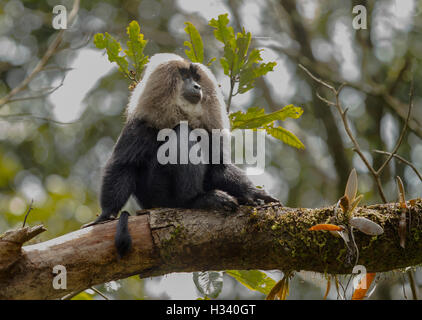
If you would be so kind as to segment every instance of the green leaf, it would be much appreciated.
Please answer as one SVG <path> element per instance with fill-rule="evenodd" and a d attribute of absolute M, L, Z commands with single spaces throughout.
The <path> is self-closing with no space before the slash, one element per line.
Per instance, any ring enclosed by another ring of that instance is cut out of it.
<path fill-rule="evenodd" d="M 211 66 L 213 62 L 218 58 L 214 57 L 212 58 L 208 61 L 206 65 L 209 66 Z"/>
<path fill-rule="evenodd" d="M 226 58 L 225 59 L 224 57 L 220 59 L 220 63 L 223 69 L 225 75 L 230 76 L 230 67 L 229 63 Z"/>
<path fill-rule="evenodd" d="M 276 282 L 271 278 L 267 276 L 264 272 L 257 270 L 227 270 L 226 273 L 234 278 L 248 288 L 252 290 L 258 291 L 268 295 L 273 287 L 275 286 Z"/>
<path fill-rule="evenodd" d="M 227 26 L 229 22 L 228 14 L 226 13 L 227 14 L 222 14 L 218 16 L 217 21 L 216 19 L 212 19 L 209 23 L 211 27 L 215 28 L 214 33 L 215 38 L 220 41 L 225 45 L 229 44 L 230 42 L 234 41 L 235 37 L 233 28 Z"/>
<path fill-rule="evenodd" d="M 246 33 L 244 29 L 243 32 L 237 34 L 236 44 L 238 49 L 238 53 L 239 57 L 241 57 L 242 61 L 243 63 L 246 57 L 251 41 L 251 33 L 249 32 Z"/>
<path fill-rule="evenodd" d="M 304 149 L 305 147 L 301 141 L 291 132 L 284 128 L 280 126 L 276 127 L 269 126 L 265 128 L 267 133 L 268 134 L 279 140 L 280 140 L 286 144 L 299 149 Z"/>
<path fill-rule="evenodd" d="M 235 52 L 234 48 L 233 48 L 229 45 L 228 45 L 224 47 L 224 56 L 225 57 L 221 58 L 220 63 L 221 63 L 223 68 L 226 75 L 232 76 L 233 72 L 233 67 L 237 62 L 238 61 L 238 57 Z M 224 61 L 224 65 L 222 61 L 222 59 Z"/>
<path fill-rule="evenodd" d="M 244 67 L 245 69 L 250 68 L 254 65 L 252 64 L 258 64 L 261 60 L 262 62 L 262 58 L 260 54 L 260 52 L 263 50 L 257 49 L 253 49 L 249 55 L 247 59 L 247 61 Z"/>
<path fill-rule="evenodd" d="M 263 108 L 256 107 L 250 108 L 244 113 L 240 111 L 230 114 L 230 118 L 232 126 L 232 129 L 257 129 L 272 123 L 275 121 L 279 120 L 283 121 L 287 118 L 292 118 L 296 119 L 300 117 L 303 113 L 303 109 L 295 106 L 291 104 L 286 106 L 281 109 L 269 114 L 265 114 L 265 112 Z"/>
<path fill-rule="evenodd" d="M 127 42 L 127 47 L 128 49 L 124 51 L 128 57 L 132 61 L 132 65 L 136 76 L 136 80 L 139 80 L 145 65 L 148 63 L 148 57 L 144 55 L 143 51 L 148 41 L 144 39 L 144 35 L 140 31 L 140 27 L 137 21 L 132 21 L 127 28 L 127 34 L 129 38 Z"/>
<path fill-rule="evenodd" d="M 199 292 L 206 297 L 217 298 L 221 291 L 223 286 L 223 273 L 214 271 L 208 271 L 204 272 L 193 272 L 193 280 Z"/>
<path fill-rule="evenodd" d="M 279 119 L 279 120 L 283 121 L 288 118 L 296 119 L 300 118 L 303 113 L 303 109 L 300 107 L 295 106 L 292 104 L 291 104 L 284 107 L 280 110 L 279 110 L 274 113 L 278 113 Z"/>
<path fill-rule="evenodd" d="M 233 72 L 234 74 L 238 74 L 242 68 L 245 63 L 245 61 L 250 44 L 251 40 L 251 34 L 250 32 L 246 33 L 244 29 L 243 29 L 242 33 L 238 33 L 236 39 L 236 53 L 237 59 L 233 66 Z"/>
<path fill-rule="evenodd" d="M 239 86 L 238 93 L 244 93 L 248 91 L 253 88 L 255 80 L 273 70 L 276 65 L 276 62 L 263 63 L 259 64 L 256 62 L 262 60 L 259 54 L 259 60 L 255 59 L 257 58 L 251 59 L 249 58 L 243 69 L 241 70 L 239 78 Z"/>
<path fill-rule="evenodd" d="M 143 54 L 143 52 L 148 40 L 144 40 L 144 36 L 140 31 L 139 25 L 136 21 L 132 21 L 127 28 L 127 34 L 129 39 L 127 42 L 127 49 L 123 51 L 120 43 L 107 33 L 104 34 L 100 33 L 94 35 L 94 45 L 99 49 L 106 49 L 109 62 L 114 62 L 119 66 L 119 70 L 124 73 L 125 76 L 131 80 L 134 80 L 129 71 L 129 65 L 128 58 L 131 62 L 131 66 L 135 75 L 135 80 L 139 82 L 144 67 L 148 62 L 148 57 Z M 121 55 L 122 51 L 125 55 Z"/>
<path fill-rule="evenodd" d="M 255 84 L 255 80 L 273 70 L 276 65 L 276 62 L 261 63 L 262 59 L 260 53 L 261 49 L 254 49 L 248 54 L 252 36 L 250 32 L 246 32 L 244 28 L 235 35 L 233 28 L 228 26 L 229 22 L 228 14 L 219 15 L 217 19 L 211 19 L 209 25 L 214 28 L 214 35 L 216 39 L 224 44 L 224 52 L 223 57 L 219 60 L 224 71 L 224 74 L 230 77 L 230 93 L 229 102 L 234 95 L 244 93 L 252 89 Z M 234 91 L 235 86 L 238 82 L 237 92 Z"/>
<path fill-rule="evenodd" d="M 186 46 L 191 50 L 185 50 L 185 53 L 189 59 L 193 62 L 195 62 L 202 63 L 204 58 L 203 42 L 201 37 L 199 33 L 193 24 L 189 22 L 185 22 L 186 26 L 184 30 L 188 34 L 190 38 L 190 42 L 185 40 L 184 45 Z"/>
<path fill-rule="evenodd" d="M 303 113 L 303 109 L 295 106 L 291 104 L 286 106 L 279 110 L 269 114 L 266 114 L 263 108 L 256 107 L 250 108 L 244 113 L 240 111 L 230 114 L 229 116 L 231 123 L 232 130 L 237 129 L 252 129 L 256 130 L 261 129 L 265 129 L 266 133 L 287 144 L 296 148 L 303 149 L 305 148 L 302 142 L 291 132 L 280 126 L 274 127 L 274 121 L 283 121 L 288 118 L 298 119 Z"/>
<path fill-rule="evenodd" d="M 98 49 L 106 49 L 107 54 L 109 62 L 114 62 L 118 65 L 120 70 L 127 76 L 129 75 L 128 67 L 128 63 L 125 57 L 119 55 L 122 50 L 120 43 L 116 40 L 108 33 L 103 34 L 99 33 L 94 36 L 94 43 Z"/>
<path fill-rule="evenodd" d="M 72 300 L 93 300 L 93 296 L 84 291 L 80 293 L 79 294 L 72 298 Z"/>

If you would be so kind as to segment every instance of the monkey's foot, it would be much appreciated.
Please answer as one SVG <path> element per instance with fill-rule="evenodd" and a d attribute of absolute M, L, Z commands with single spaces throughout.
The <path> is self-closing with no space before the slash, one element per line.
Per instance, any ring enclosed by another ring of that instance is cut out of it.
<path fill-rule="evenodd" d="M 88 223 L 81 226 L 81 229 L 89 227 L 94 225 L 108 223 L 106 222 L 112 221 L 116 219 L 116 217 L 112 216 L 106 219 L 104 219 L 98 220 L 102 217 L 100 216 L 99 218 L 93 221 Z"/>

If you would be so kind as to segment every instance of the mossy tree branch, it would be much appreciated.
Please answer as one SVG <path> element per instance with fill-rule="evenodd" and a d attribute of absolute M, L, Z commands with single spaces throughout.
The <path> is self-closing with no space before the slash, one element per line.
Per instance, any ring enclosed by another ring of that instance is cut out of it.
<path fill-rule="evenodd" d="M 130 218 L 129 227 L 134 247 L 128 256 L 118 261 L 114 245 L 115 221 L 79 230 L 45 242 L 22 247 L 17 260 L 15 251 L 13 264 L 3 261 L 11 258 L 4 254 L 0 259 L 0 288 L 0 299 L 50 299 L 59 298 L 71 292 L 80 291 L 94 285 L 139 274 L 142 278 L 176 272 L 187 272 L 208 270 L 251 269 L 271 270 L 278 269 L 285 271 L 302 270 L 331 273 L 350 273 L 353 267 L 344 242 L 325 231 L 308 231 L 309 227 L 318 223 L 338 223 L 333 206 L 319 209 L 287 208 L 274 205 L 255 207 L 243 207 L 233 214 L 194 210 L 172 209 L 159 209 L 141 212 L 138 216 Z M 391 203 L 358 208 L 354 216 L 364 216 L 382 226 L 385 233 L 376 237 L 369 236 L 355 230 L 354 235 L 360 253 L 358 263 L 365 266 L 368 272 L 382 272 L 415 265 L 422 263 L 422 230 L 421 226 L 422 200 L 418 199 L 410 205 L 411 224 L 406 241 L 406 249 L 400 248 L 397 230 L 400 216 L 398 204 Z M 64 265 L 67 271 L 67 289 L 53 289 L 53 268 L 57 265 Z M 6 240 L 3 235 L 0 239 L 0 248 L 9 246 L 16 246 L 15 242 Z"/>

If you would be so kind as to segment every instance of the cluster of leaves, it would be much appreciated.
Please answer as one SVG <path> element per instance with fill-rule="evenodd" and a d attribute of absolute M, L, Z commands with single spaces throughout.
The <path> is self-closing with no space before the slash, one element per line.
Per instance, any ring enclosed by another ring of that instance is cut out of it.
<path fill-rule="evenodd" d="M 228 110 L 233 96 L 247 92 L 254 87 L 255 80 L 273 70 L 277 62 L 262 63 L 261 50 L 256 48 L 249 51 L 252 37 L 251 32 L 246 32 L 244 28 L 235 35 L 234 29 L 229 24 L 228 14 L 222 14 L 216 19 L 211 19 L 208 25 L 214 28 L 214 35 L 216 39 L 224 44 L 224 53 L 219 62 L 225 73 L 230 79 L 230 92 L 228 100 Z M 127 44 L 127 49 L 123 51 L 120 43 L 107 33 L 94 35 L 94 43 L 98 49 L 106 49 L 109 61 L 117 64 L 121 72 L 132 81 L 131 89 L 140 81 L 143 69 L 148 61 L 148 57 L 142 53 L 147 43 L 136 21 L 132 21 L 127 28 L 128 39 Z M 295 148 L 303 149 L 304 145 L 293 133 L 275 123 L 289 118 L 298 119 L 304 111 L 299 107 L 288 105 L 280 110 L 266 115 L 264 110 L 257 107 L 249 108 L 246 113 L 237 112 L 230 115 L 232 129 L 244 129 L 265 130 L 267 134 Z M 204 47 L 202 37 L 194 25 L 190 22 L 185 22 L 185 31 L 189 37 L 189 41 L 183 42 L 186 47 L 185 54 L 193 63 L 204 63 Z M 213 57 L 208 61 L 207 65 L 211 65 L 217 58 Z M 233 92 L 237 83 L 237 92 Z M 131 64 L 131 70 L 129 70 L 129 60 Z M 121 55 L 122 50 L 125 55 Z"/>
<path fill-rule="evenodd" d="M 303 111 L 301 108 L 293 105 L 288 105 L 283 108 L 267 115 L 264 110 L 264 109 L 257 107 L 250 108 L 244 113 L 240 111 L 230 114 L 230 118 L 232 129 L 246 129 L 265 130 L 267 134 L 285 143 L 286 144 L 299 149 L 304 149 L 304 145 L 293 133 L 282 127 L 276 125 L 276 121 L 283 121 L 289 118 L 297 119 L 302 115 Z"/>
<path fill-rule="evenodd" d="M 318 224 L 309 228 L 310 231 L 328 231 L 335 236 L 343 239 L 349 256 L 354 255 L 356 256 L 355 265 L 357 264 L 359 257 L 359 250 L 354 240 L 353 231 L 354 228 L 365 234 L 372 236 L 376 236 L 381 235 L 384 231 L 382 227 L 376 223 L 364 217 L 355 217 L 354 214 L 358 205 L 364 195 L 357 195 L 358 187 L 358 180 L 356 170 L 353 168 L 349 176 L 345 189 L 344 196 L 340 198 L 336 207 L 335 208 L 337 213 L 336 217 L 338 221 L 342 221 L 343 225 L 337 225 L 328 223 Z M 353 292 L 352 300 L 362 300 L 367 293 L 370 285 L 375 277 L 375 273 L 368 273 L 362 280 L 360 285 Z M 327 284 L 327 296 L 329 289 L 329 281 Z M 339 208 L 341 209 L 339 214 Z"/>
<path fill-rule="evenodd" d="M 128 49 L 123 50 L 121 44 L 109 34 L 106 32 L 105 34 L 99 33 L 94 35 L 94 44 L 99 49 L 106 49 L 107 55 L 110 62 L 114 62 L 118 65 L 119 69 L 127 78 L 133 82 L 133 85 L 140 81 L 142 72 L 145 66 L 149 62 L 149 57 L 144 55 L 143 51 L 148 41 L 144 40 L 144 36 L 140 31 L 140 26 L 136 21 L 132 21 L 127 28 L 127 34 L 129 39 L 126 44 Z M 124 55 L 121 54 L 123 51 Z"/>
<path fill-rule="evenodd" d="M 230 93 L 228 107 L 230 107 L 231 99 L 234 95 L 245 93 L 254 87 L 255 80 L 273 70 L 277 62 L 261 63 L 262 59 L 259 49 L 253 49 L 249 52 L 250 45 L 252 36 L 250 32 L 246 32 L 244 28 L 236 36 L 233 27 L 228 26 L 229 22 L 228 14 L 222 14 L 216 19 L 212 19 L 208 24 L 214 28 L 214 35 L 216 39 L 224 44 L 224 53 L 220 61 L 224 74 L 230 77 Z M 267 134 L 293 147 L 300 149 L 304 149 L 304 145 L 293 133 L 282 127 L 275 124 L 278 120 L 283 121 L 287 118 L 297 119 L 302 115 L 303 111 L 300 107 L 296 107 L 292 105 L 288 105 L 278 111 L 268 114 L 262 108 L 256 107 L 249 108 L 245 114 L 240 111 L 230 114 L 231 125 L 232 129 L 244 129 L 265 130 Z M 192 62 L 203 63 L 204 57 L 204 51 L 203 42 L 199 32 L 192 23 L 186 22 L 185 32 L 189 35 L 190 41 L 185 41 L 184 44 L 188 49 L 185 50 L 185 54 Z M 211 58 L 207 64 L 210 65 L 217 58 Z M 234 93 L 235 84 L 238 84 L 236 93 Z"/>
<path fill-rule="evenodd" d="M 358 205 L 364 195 L 357 196 L 358 180 L 356 170 L 352 169 L 347 182 L 344 195 L 338 202 L 336 209 L 341 208 L 342 216 L 337 211 L 337 219 L 343 222 L 346 226 L 342 225 L 326 224 L 317 224 L 308 229 L 311 231 L 329 231 L 336 235 L 341 237 L 345 242 L 348 247 L 351 238 L 353 238 L 352 232 L 354 228 L 368 235 L 375 236 L 381 235 L 384 231 L 382 227 L 376 223 L 364 217 L 355 217 L 354 214 Z"/>
<path fill-rule="evenodd" d="M 262 50 L 256 49 L 252 49 L 249 53 L 249 49 L 252 37 L 250 32 L 246 32 L 244 28 L 236 36 L 232 27 L 228 26 L 229 22 L 228 14 L 222 14 L 216 19 L 212 19 L 208 24 L 214 28 L 214 35 L 217 40 L 223 43 L 224 47 L 224 56 L 219 60 L 225 75 L 229 76 L 231 81 L 231 91 L 233 91 L 235 83 L 238 83 L 237 93 L 233 94 L 244 93 L 250 90 L 254 87 L 255 80 L 273 70 L 276 65 L 276 62 L 261 63 L 262 59 L 261 54 Z"/>

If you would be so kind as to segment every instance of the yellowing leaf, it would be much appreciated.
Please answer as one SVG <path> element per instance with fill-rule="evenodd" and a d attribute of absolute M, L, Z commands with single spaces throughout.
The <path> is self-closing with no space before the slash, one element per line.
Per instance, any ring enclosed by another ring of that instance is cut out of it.
<path fill-rule="evenodd" d="M 348 197 L 349 201 L 349 203 L 353 203 L 353 202 L 355 198 L 356 197 L 358 184 L 357 175 L 355 168 L 353 168 L 349 176 L 346 186 L 344 195 Z"/>
<path fill-rule="evenodd" d="M 344 195 L 346 196 L 341 197 L 339 203 L 340 206 L 344 214 L 347 214 L 349 211 L 350 206 L 349 201 L 349 200 L 348 196 Z"/>
<path fill-rule="evenodd" d="M 110 62 L 114 62 L 118 65 L 119 69 L 127 78 L 136 82 L 140 80 L 143 68 L 148 61 L 148 57 L 143 54 L 143 51 L 148 41 L 144 40 L 144 36 L 140 31 L 139 25 L 136 21 L 132 21 L 127 28 L 127 34 L 129 38 L 127 42 L 127 49 L 123 51 L 120 43 L 107 33 L 104 34 L 100 33 L 94 35 L 94 44 L 99 49 L 106 49 L 107 55 Z M 129 70 L 129 62 L 131 60 L 132 70 Z M 125 55 L 121 55 L 122 51 Z"/>
<path fill-rule="evenodd" d="M 341 227 L 336 225 L 330 224 L 318 224 L 309 228 L 308 230 L 313 231 L 319 231 L 323 230 L 328 231 L 341 231 L 344 229 Z"/>
<path fill-rule="evenodd" d="M 376 275 L 376 273 L 367 273 L 361 280 L 359 283 L 358 287 L 353 293 L 352 300 L 363 300 L 368 290 Z"/>
<path fill-rule="evenodd" d="M 350 215 L 352 215 L 363 197 L 362 193 L 361 195 L 360 195 L 356 198 L 354 200 L 349 210 L 350 211 Z"/>
<path fill-rule="evenodd" d="M 132 62 L 135 74 L 136 80 L 140 80 L 141 75 L 144 67 L 148 61 L 148 57 L 143 55 L 143 51 L 148 41 L 144 39 L 144 35 L 140 31 L 140 27 L 137 21 L 132 21 L 127 28 L 127 34 L 129 38 L 127 45 L 128 49 L 124 51 L 128 57 Z"/>
<path fill-rule="evenodd" d="M 265 114 L 264 108 L 254 107 L 250 108 L 244 113 L 240 111 L 230 114 L 230 118 L 232 125 L 232 129 L 255 129 L 260 128 L 273 122 L 279 120 L 283 121 L 287 118 L 292 118 L 296 119 L 300 117 L 303 113 L 303 109 L 290 104 L 277 111 L 267 114 Z"/>
<path fill-rule="evenodd" d="M 265 128 L 267 133 L 277 139 L 282 141 L 286 144 L 299 149 L 304 149 L 305 147 L 301 141 L 291 132 L 284 128 L 280 126 L 276 127 L 267 127 Z"/>
<path fill-rule="evenodd" d="M 114 62 L 118 65 L 120 70 L 126 75 L 128 75 L 128 63 L 124 56 L 120 56 L 120 52 L 122 51 L 120 43 L 116 40 L 109 34 L 107 32 L 104 34 L 99 33 L 94 36 L 94 43 L 98 49 L 106 49 L 107 54 L 109 62 Z"/>
<path fill-rule="evenodd" d="M 184 44 L 186 46 L 190 49 L 189 50 L 185 50 L 185 53 L 189 59 L 193 62 L 202 63 L 204 58 L 203 42 L 201 37 L 199 33 L 193 24 L 189 22 L 185 22 L 186 27 L 184 28 L 185 32 L 189 35 L 190 41 L 185 41 Z"/>
<path fill-rule="evenodd" d="M 258 291 L 268 295 L 273 287 L 275 286 L 276 282 L 271 278 L 267 276 L 264 272 L 257 270 L 227 270 L 226 273 L 234 278 L 248 288 L 252 290 Z"/>
<path fill-rule="evenodd" d="M 217 21 L 216 19 L 212 19 L 209 23 L 211 27 L 215 28 L 214 33 L 215 38 L 220 41 L 224 44 L 226 45 L 227 44 L 235 38 L 234 31 L 232 27 L 227 26 L 229 22 L 228 14 L 223 14 L 218 16 Z"/>
<path fill-rule="evenodd" d="M 268 295 L 267 294 L 266 300 L 285 300 L 289 292 L 289 277 L 287 276 L 283 276 L 283 278 L 275 284 Z"/>

